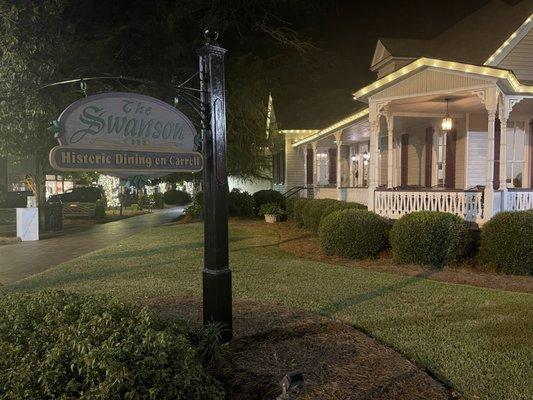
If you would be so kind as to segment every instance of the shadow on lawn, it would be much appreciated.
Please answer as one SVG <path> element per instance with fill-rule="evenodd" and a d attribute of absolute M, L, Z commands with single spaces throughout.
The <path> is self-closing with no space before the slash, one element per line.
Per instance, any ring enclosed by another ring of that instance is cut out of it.
<path fill-rule="evenodd" d="M 279 245 L 299 240 L 311 236 L 311 234 L 307 234 L 300 236 L 280 241 L 280 240 L 267 244 L 263 244 L 245 247 L 243 247 L 235 249 L 231 249 L 232 252 L 236 252 L 239 251 L 256 249 L 260 248 L 279 247 Z"/>
<path fill-rule="evenodd" d="M 333 303 L 331 303 L 317 310 L 317 313 L 328 316 L 357 304 L 397 291 L 399 289 L 409 286 L 418 282 L 423 278 L 428 279 L 436 270 L 428 270 L 414 276 L 403 279 L 391 285 L 382 287 L 372 291 L 358 294 L 352 297 Z"/>

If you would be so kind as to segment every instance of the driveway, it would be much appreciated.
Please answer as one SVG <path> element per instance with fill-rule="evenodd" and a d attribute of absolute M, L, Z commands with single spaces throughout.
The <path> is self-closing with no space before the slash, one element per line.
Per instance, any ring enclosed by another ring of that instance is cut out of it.
<path fill-rule="evenodd" d="M 161 225 L 170 222 L 183 213 L 183 206 L 168 209 L 91 227 L 90 229 L 33 242 L 25 242 L 0 246 L 0 284 L 7 284 L 41 272 L 54 266 L 82 255 L 107 246 L 115 242 L 149 228 Z"/>

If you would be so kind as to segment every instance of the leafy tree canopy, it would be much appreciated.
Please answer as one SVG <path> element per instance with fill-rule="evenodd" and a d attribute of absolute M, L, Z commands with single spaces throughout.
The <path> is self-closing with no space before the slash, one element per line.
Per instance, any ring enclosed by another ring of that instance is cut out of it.
<path fill-rule="evenodd" d="M 3 129 L 0 139 L 0 154 L 20 156 L 36 153 L 43 167 L 47 166 L 47 153 L 55 142 L 50 124 L 69 103 L 82 96 L 77 85 L 38 90 L 45 84 L 66 79 L 93 76 L 129 76 L 150 80 L 151 84 L 134 84 L 122 81 L 88 82 L 88 94 L 109 90 L 134 91 L 154 96 L 171 103 L 175 95 L 175 85 L 191 76 L 197 69 L 196 49 L 202 45 L 201 32 L 205 26 L 214 26 L 220 31 L 222 45 L 227 48 L 228 166 L 230 174 L 248 178 L 262 176 L 269 167 L 269 158 L 265 150 L 272 144 L 265 134 L 268 93 L 282 91 L 290 87 L 292 78 L 298 75 L 318 73 L 325 54 L 312 45 L 312 33 L 304 29 L 325 4 L 326 0 L 180 0 L 119 0 L 108 2 L 97 0 L 44 0 L 37 2 L 26 0 L 0 2 L 0 123 Z"/>

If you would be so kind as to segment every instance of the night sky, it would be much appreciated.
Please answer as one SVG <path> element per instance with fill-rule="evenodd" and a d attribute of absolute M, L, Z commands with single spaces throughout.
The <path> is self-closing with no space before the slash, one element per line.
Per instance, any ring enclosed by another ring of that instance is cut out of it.
<path fill-rule="evenodd" d="M 310 36 L 321 49 L 331 52 L 330 57 L 335 60 L 330 67 L 325 69 L 318 80 L 313 81 L 311 86 L 305 76 L 301 76 L 302 93 L 287 96 L 281 93 L 277 102 L 282 128 L 322 128 L 338 119 L 355 111 L 364 105 L 351 100 L 351 92 L 375 80 L 375 75 L 369 69 L 376 43 L 379 37 L 431 39 L 455 23 L 489 2 L 485 0 L 448 0 L 444 1 L 424 0 L 376 1 L 370 2 L 342 0 L 334 2 L 314 21 L 316 25 L 307 28 Z M 506 1 L 512 5 L 519 1 Z M 306 33 L 306 27 L 301 27 L 302 31 Z"/>

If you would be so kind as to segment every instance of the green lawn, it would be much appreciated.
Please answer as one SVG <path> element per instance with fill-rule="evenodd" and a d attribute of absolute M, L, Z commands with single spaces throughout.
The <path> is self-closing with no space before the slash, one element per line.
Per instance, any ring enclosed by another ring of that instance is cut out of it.
<path fill-rule="evenodd" d="M 330 316 L 360 328 L 414 360 L 419 362 L 466 397 L 474 399 L 533 399 L 533 295 L 444 283 L 423 279 L 350 268 L 300 259 L 279 250 L 277 233 L 265 227 L 261 229 L 234 225 L 231 230 L 231 265 L 233 272 L 235 297 L 278 303 L 288 307 L 299 308 Z M 108 293 L 129 301 L 153 298 L 200 296 L 203 247 L 202 227 L 198 224 L 158 227 L 129 238 L 104 249 L 66 263 L 44 273 L 3 288 L 3 290 L 34 290 L 53 287 L 93 293 Z"/>

